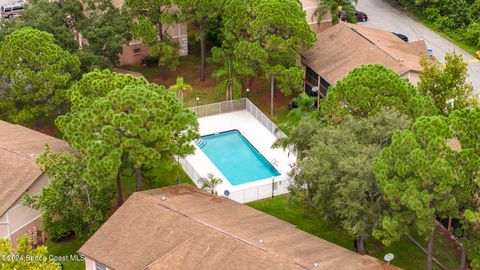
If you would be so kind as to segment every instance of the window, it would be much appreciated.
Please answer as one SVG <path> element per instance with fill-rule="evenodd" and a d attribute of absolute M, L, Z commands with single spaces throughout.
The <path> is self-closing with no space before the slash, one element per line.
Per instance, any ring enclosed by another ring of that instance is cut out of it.
<path fill-rule="evenodd" d="M 273 186 L 274 191 L 275 190 L 278 190 L 278 182 L 275 182 Z"/>
<path fill-rule="evenodd" d="M 134 55 L 137 55 L 141 53 L 141 48 L 134 48 L 133 51 Z"/>
<path fill-rule="evenodd" d="M 95 270 L 107 270 L 107 267 L 97 262 L 95 262 Z"/>

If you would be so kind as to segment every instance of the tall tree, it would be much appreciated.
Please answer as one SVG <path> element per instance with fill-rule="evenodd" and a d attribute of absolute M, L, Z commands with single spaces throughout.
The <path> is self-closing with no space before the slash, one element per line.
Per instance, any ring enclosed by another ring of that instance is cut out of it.
<path fill-rule="evenodd" d="M 128 85 L 145 85 L 149 83 L 142 77 L 138 78 L 131 76 L 112 72 L 108 69 L 101 71 L 97 70 L 84 74 L 80 80 L 73 84 L 71 88 L 66 91 L 66 95 L 71 107 L 69 113 L 57 119 L 56 124 L 59 126 L 76 121 L 82 121 L 75 115 L 85 110 L 97 99 L 105 96 L 110 92 L 116 89 L 120 89 Z M 64 133 L 64 137 L 69 143 L 73 147 L 87 159 L 87 163 L 90 166 L 88 171 L 91 178 L 97 179 L 103 181 L 110 179 L 115 179 L 117 194 L 117 205 L 120 206 L 123 202 L 121 180 L 123 169 L 121 164 L 127 162 L 118 150 L 119 144 L 111 146 L 105 144 L 101 149 L 97 146 L 88 146 L 88 142 L 84 140 L 75 133 Z M 101 182 L 96 184 L 104 187 L 105 183 Z"/>
<path fill-rule="evenodd" d="M 345 77 L 330 88 L 325 99 L 320 103 L 322 115 L 327 118 L 334 121 L 340 119 L 346 115 L 350 115 L 366 117 L 371 114 L 375 114 L 381 107 L 392 107 L 413 119 L 423 115 L 432 115 L 436 113 L 435 107 L 431 98 L 423 95 L 416 90 L 415 87 L 391 70 L 384 67 L 385 66 L 375 64 L 362 66 L 353 70 Z"/>
<path fill-rule="evenodd" d="M 51 239 L 56 240 L 64 239 L 74 234 L 78 237 L 91 236 L 106 220 L 106 213 L 111 207 L 111 202 L 114 197 L 114 189 L 112 184 L 108 183 L 102 186 L 95 185 L 95 181 L 87 177 L 85 160 L 75 154 L 67 153 L 52 153 L 47 146 L 46 150 L 37 158 L 37 162 L 40 166 L 41 170 L 49 177 L 49 185 L 33 196 L 26 194 L 24 198 L 24 204 L 42 212 L 42 224 Z"/>
<path fill-rule="evenodd" d="M 240 78 L 240 74 L 236 65 L 234 61 L 234 56 L 231 51 L 220 48 L 214 47 L 212 50 L 212 58 L 209 60 L 215 65 L 219 67 L 212 73 L 212 77 L 220 82 L 216 88 L 217 95 L 225 95 L 227 101 L 241 96 L 241 92 L 243 88 L 243 83 Z"/>
<path fill-rule="evenodd" d="M 421 117 L 417 119 L 410 130 L 396 133 L 392 139 L 392 144 L 384 149 L 376 160 L 376 175 L 380 187 L 390 208 L 385 212 L 379 227 L 374 233 L 375 237 L 383 239 L 382 243 L 387 245 L 413 230 L 427 240 L 427 269 L 431 270 L 434 244 L 434 237 L 435 221 L 437 216 L 444 218 L 451 216 L 456 217 L 456 210 L 459 205 L 454 191 L 457 184 L 455 178 L 454 171 L 446 156 L 453 150 L 447 145 L 447 140 L 452 138 L 452 132 L 445 118 L 441 116 Z"/>
<path fill-rule="evenodd" d="M 2 98 L 0 102 L 0 109 L 3 113 L 2 117 L 17 123 L 27 124 L 35 122 L 38 129 L 40 121 L 56 115 L 60 110 L 61 100 L 60 96 L 61 90 L 68 88 L 72 80 L 79 72 L 80 63 L 77 57 L 70 54 L 54 43 L 54 39 L 51 34 L 28 27 L 16 31 L 6 37 L 0 44 L 0 86 Z"/>
<path fill-rule="evenodd" d="M 178 65 L 178 44 L 172 41 L 167 31 L 169 27 L 184 20 L 183 13 L 177 8 L 175 0 L 126 0 L 126 5 L 130 11 L 133 17 L 137 18 L 136 22 L 133 27 L 133 36 L 140 39 L 145 44 L 150 46 L 152 55 L 160 58 L 158 63 L 162 70 L 162 77 L 166 80 L 168 68 L 172 70 Z"/>
<path fill-rule="evenodd" d="M 273 115 L 273 99 L 278 79 L 280 91 L 287 94 L 294 90 L 300 89 L 303 76 L 301 68 L 297 65 L 299 58 L 298 52 L 313 45 L 315 38 L 315 34 L 310 28 L 306 20 L 306 14 L 297 0 L 252 0 L 244 1 L 236 0 L 226 2 L 223 22 L 225 35 L 224 49 L 234 51 L 234 60 L 241 59 L 243 68 L 236 68 L 240 71 L 249 71 L 244 75 L 249 76 L 256 71 L 267 77 L 271 82 L 271 106 Z M 265 61 L 260 61 L 251 55 L 265 55 Z M 253 50 L 238 49 L 239 45 Z M 249 66 L 260 67 L 252 70 Z"/>
<path fill-rule="evenodd" d="M 357 119 L 350 116 L 344 121 L 338 125 L 324 126 L 317 120 L 317 124 L 312 123 L 311 119 L 307 119 L 299 126 L 293 130 L 291 136 L 296 136 L 293 142 L 297 144 L 296 149 L 301 150 L 296 166 L 293 172 L 295 181 L 291 188 L 291 198 L 304 200 L 307 204 L 311 204 L 328 220 L 337 223 L 356 241 L 357 253 L 366 254 L 365 242 L 379 222 L 385 206 L 382 193 L 376 181 L 374 173 L 374 159 L 382 148 L 388 145 L 393 132 L 407 129 L 410 125 L 410 120 L 396 111 L 383 109 L 374 116 Z M 297 136 L 310 134 L 307 139 Z"/>
<path fill-rule="evenodd" d="M 468 75 L 468 64 L 463 61 L 462 55 L 453 52 L 445 54 L 445 64 L 440 63 L 435 57 L 424 56 L 421 60 L 422 71 L 418 85 L 418 90 L 426 95 L 431 96 L 434 101 L 437 108 L 443 115 L 447 115 L 455 110 L 478 105 L 478 95 L 474 95 L 472 84 L 465 82 Z"/>
<path fill-rule="evenodd" d="M 449 122 L 453 130 L 457 148 L 450 156 L 450 160 L 454 170 L 457 183 L 457 188 L 455 191 L 455 195 L 460 205 L 457 216 L 460 218 L 461 224 L 459 236 L 463 244 L 462 249 L 462 257 L 461 270 L 466 269 L 467 264 L 466 260 L 469 259 L 473 269 L 480 269 L 480 169 L 480 106 L 473 109 L 466 109 L 454 111 L 449 117 Z"/>
<path fill-rule="evenodd" d="M 157 163 L 172 163 L 174 155 L 182 156 L 192 153 L 194 149 L 190 142 L 198 137 L 198 124 L 194 114 L 189 109 L 184 109 L 175 95 L 161 86 L 134 79 L 127 79 L 128 83 L 121 87 L 116 87 L 104 96 L 97 98 L 90 104 L 57 119 L 58 126 L 71 146 L 91 159 L 87 165 L 87 170 L 91 172 L 108 169 L 114 174 L 118 174 L 118 169 L 129 168 L 135 170 L 137 191 L 142 189 L 142 169 Z"/>
<path fill-rule="evenodd" d="M 31 248 L 29 244 L 29 239 L 26 234 L 17 240 L 16 248 L 13 247 L 9 239 L 0 238 L 0 258 L 2 258 L 0 265 L 2 266 L 2 269 L 31 269 L 54 270 L 60 270 L 61 266 L 55 262 L 48 260 L 40 260 L 39 258 L 48 258 L 48 252 L 46 246 L 40 246 L 34 249 Z M 37 258 L 39 259 L 31 259 L 33 258 Z M 17 259 L 22 258 L 24 259 Z"/>
<path fill-rule="evenodd" d="M 223 5 L 227 0 L 178 0 L 179 5 L 188 20 L 196 24 L 199 28 L 200 50 L 201 54 L 201 58 L 200 81 L 205 81 L 206 65 L 206 34 L 208 27 L 208 25 L 218 17 L 222 11 Z"/>

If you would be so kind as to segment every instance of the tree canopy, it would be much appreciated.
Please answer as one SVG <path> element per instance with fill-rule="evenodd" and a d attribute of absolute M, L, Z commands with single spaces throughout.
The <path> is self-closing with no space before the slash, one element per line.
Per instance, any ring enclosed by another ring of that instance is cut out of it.
<path fill-rule="evenodd" d="M 444 115 L 448 115 L 455 110 L 471 107 L 478 105 L 478 95 L 473 95 L 473 86 L 465 81 L 468 75 L 468 64 L 464 62 L 461 54 L 457 54 L 453 52 L 445 54 L 445 64 L 440 63 L 436 58 L 425 56 L 421 59 L 420 63 L 422 67 L 422 71 L 418 85 L 418 90 L 422 93 L 429 96 L 433 99 L 438 111 Z"/>
<path fill-rule="evenodd" d="M 337 82 L 335 86 L 330 87 L 326 97 L 320 104 L 321 111 L 323 116 L 334 121 L 342 118 L 347 115 L 351 115 L 365 117 L 369 115 L 374 114 L 382 107 L 392 107 L 414 119 L 423 115 L 432 115 L 436 113 L 435 107 L 431 98 L 423 95 L 417 91 L 415 87 L 392 71 L 381 65 L 374 64 L 372 65 L 365 65 L 354 69 L 345 77 Z"/>
<path fill-rule="evenodd" d="M 20 17 L 13 20 L 8 20 L 0 29 L 0 41 L 5 36 L 16 30 L 26 27 L 30 27 L 53 34 L 54 42 L 68 52 L 77 54 L 81 62 L 81 68 L 84 73 L 95 68 L 103 68 L 110 67 L 118 62 L 118 56 L 121 51 L 124 44 L 131 39 L 131 33 L 129 25 L 131 19 L 126 12 L 113 6 L 111 0 L 93 1 L 68 0 L 62 1 L 56 1 L 39 0 L 35 1 L 29 1 Z M 77 34 L 82 34 L 82 45 L 80 50 Z M 88 40 L 85 43 L 83 39 Z"/>
<path fill-rule="evenodd" d="M 291 188 L 291 198 L 304 200 L 315 207 L 326 220 L 333 221 L 339 224 L 356 241 L 359 254 L 366 254 L 365 242 L 374 229 L 378 224 L 385 206 L 382 193 L 376 181 L 373 161 L 382 148 L 389 145 L 391 135 L 396 131 L 407 129 L 410 125 L 410 119 L 394 110 L 381 109 L 378 114 L 365 118 L 355 118 L 350 116 L 338 125 L 323 126 L 320 122 L 307 119 L 291 132 L 291 136 L 296 149 L 300 151 L 296 166 L 292 171 L 295 181 Z"/>
<path fill-rule="evenodd" d="M 62 102 L 61 95 L 62 90 L 69 87 L 72 80 L 79 72 L 80 63 L 77 57 L 69 53 L 54 43 L 54 39 L 51 34 L 28 27 L 16 31 L 6 37 L 0 44 L 0 89 L 4 89 L 2 94 L 3 98 L 0 101 L 0 111 L 4 112 L 2 117 L 17 123 L 27 123 L 37 122 L 56 115 Z"/>
<path fill-rule="evenodd" d="M 456 198 L 460 201 L 460 206 L 457 215 L 462 223 L 461 230 L 458 234 L 466 249 L 467 256 L 471 263 L 472 269 L 480 269 L 480 172 L 478 168 L 480 168 L 480 106 L 473 109 L 466 109 L 454 111 L 449 117 L 449 122 L 453 131 L 454 135 L 459 144 L 459 148 L 450 157 L 451 163 L 454 169 L 456 180 L 458 185 L 455 194 Z"/>
<path fill-rule="evenodd" d="M 64 49 L 72 53 L 78 50 L 78 43 L 75 38 L 74 28 L 78 22 L 83 20 L 85 16 L 82 12 L 83 10 L 81 1 L 76 0 L 54 1 L 51 2 L 47 0 L 38 0 L 34 1 L 29 1 L 22 12 L 22 15 L 14 20 L 8 20 L 5 27 L 0 28 L 0 33 L 7 35 L 15 31 L 25 27 L 30 27 L 47 32 L 53 35 L 55 43 Z M 0 34 L 0 41 L 2 38 L 2 34 Z"/>
<path fill-rule="evenodd" d="M 112 184 L 102 187 L 95 185 L 93 181 L 87 178 L 85 171 L 86 165 L 83 159 L 71 153 L 52 153 L 47 146 L 45 150 L 37 159 L 37 162 L 40 166 L 42 172 L 48 175 L 50 182 L 48 186 L 43 188 L 39 193 L 32 196 L 26 194 L 24 198 L 24 204 L 38 210 L 41 210 L 43 228 L 47 231 L 50 238 L 54 240 L 60 240 L 74 234 L 78 237 L 90 236 L 101 226 L 106 219 L 106 213 L 111 207 L 111 202 L 114 196 L 114 190 Z"/>
<path fill-rule="evenodd" d="M 393 135 L 392 144 L 384 149 L 376 160 L 375 165 L 378 183 L 390 208 L 385 212 L 379 227 L 374 233 L 375 237 L 383 239 L 382 242 L 387 245 L 413 230 L 428 240 L 427 257 L 427 268 L 432 270 L 432 263 L 433 241 L 435 222 L 437 216 L 444 218 L 455 216 L 460 203 L 454 194 L 456 183 L 454 172 L 446 155 L 453 150 L 446 143 L 453 135 L 446 118 L 438 116 L 422 117 L 417 119 L 410 130 L 397 133 Z"/>
<path fill-rule="evenodd" d="M 58 118 L 56 122 L 67 141 L 72 147 L 87 157 L 87 171 L 95 174 L 105 172 L 110 176 L 105 179 L 111 179 L 123 169 L 128 168 L 135 169 L 137 178 L 137 190 L 141 190 L 141 168 L 160 162 L 173 162 L 173 155 L 183 156 L 192 153 L 194 149 L 190 142 L 198 136 L 198 125 L 195 115 L 189 110 L 183 108 L 180 102 L 173 93 L 158 85 L 149 83 L 142 79 L 135 79 L 128 75 L 96 71 L 87 75 L 86 79 L 80 82 L 72 92 L 80 91 L 82 84 L 90 85 L 91 89 L 103 89 L 100 85 L 109 85 L 111 91 L 105 92 L 103 97 L 100 93 L 88 106 L 80 100 L 78 108 L 72 105 L 72 112 Z M 70 100 L 74 103 L 81 99 L 75 98 Z M 70 92 L 70 96 L 82 96 Z M 104 78 L 98 81 L 95 77 Z"/>
<path fill-rule="evenodd" d="M 172 0 L 126 0 L 125 3 L 132 16 L 137 18 L 136 22 L 133 26 L 133 36 L 140 39 L 143 43 L 151 47 L 151 55 L 158 58 L 158 65 L 163 68 L 162 77 L 166 80 L 167 74 L 167 69 L 174 70 L 179 63 L 178 44 L 172 40 L 167 31 L 170 26 L 180 22 L 185 19 L 182 12 L 176 6 L 176 1 Z"/>
<path fill-rule="evenodd" d="M 306 48 L 311 47 L 315 40 L 315 34 L 311 29 L 306 20 L 306 14 L 297 0 L 251 0 L 245 1 L 235 0 L 226 2 L 223 20 L 225 41 L 221 49 L 229 51 L 225 54 L 232 54 L 235 68 L 239 75 L 249 78 L 256 76 L 264 76 L 271 80 L 272 96 L 277 86 L 285 95 L 302 88 L 303 71 L 297 64 L 299 59 L 298 52 Z"/>
<path fill-rule="evenodd" d="M 199 31 L 198 36 L 200 40 L 201 63 L 200 68 L 200 80 L 205 82 L 206 64 L 206 41 L 207 31 L 210 24 L 215 21 L 220 14 L 223 8 L 223 4 L 226 0 L 176 0 L 181 9 L 187 19 L 195 24 L 199 26 Z"/>
<path fill-rule="evenodd" d="M 330 14 L 332 20 L 332 24 L 338 24 L 341 20 L 350 22 L 355 23 L 356 21 L 354 4 L 357 4 L 357 0 L 319 0 L 318 5 L 314 13 L 318 20 L 319 25 L 325 17 Z"/>

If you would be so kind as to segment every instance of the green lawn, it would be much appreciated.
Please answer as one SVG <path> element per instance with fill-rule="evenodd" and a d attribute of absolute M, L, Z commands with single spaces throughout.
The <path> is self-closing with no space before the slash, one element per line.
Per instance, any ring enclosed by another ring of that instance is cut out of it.
<path fill-rule="evenodd" d="M 353 250 L 353 240 L 347 234 L 335 224 L 329 223 L 312 211 L 305 211 L 303 207 L 294 205 L 287 204 L 287 196 L 279 196 L 274 198 L 248 203 L 248 205 L 266 213 L 286 221 L 295 225 L 302 230 L 339 245 L 351 250 Z M 416 270 L 425 269 L 426 257 L 412 242 L 405 238 L 400 241 L 396 242 L 389 247 L 383 246 L 380 242 L 370 238 L 367 242 L 367 249 L 370 255 L 383 260 L 383 256 L 387 253 L 392 252 L 395 256 L 393 264 L 408 270 Z M 452 244 L 442 235 L 437 233 L 435 238 L 435 252 L 434 256 L 438 259 L 449 269 L 453 269 L 458 268 L 459 260 L 455 253 Z M 414 237 L 424 245 L 426 241 L 421 241 L 419 237 Z"/>
<path fill-rule="evenodd" d="M 49 242 L 46 244 L 48 251 L 48 255 L 59 256 L 66 256 L 75 255 L 78 249 L 82 246 L 84 242 L 76 239 L 71 240 L 58 242 Z M 68 270 L 81 270 L 85 269 L 85 263 L 82 261 L 73 261 L 67 260 L 63 265 L 63 269 Z"/>

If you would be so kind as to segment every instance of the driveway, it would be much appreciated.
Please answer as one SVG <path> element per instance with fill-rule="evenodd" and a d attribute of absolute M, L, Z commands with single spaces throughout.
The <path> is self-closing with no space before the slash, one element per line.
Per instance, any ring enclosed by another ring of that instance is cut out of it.
<path fill-rule="evenodd" d="M 381 0 L 358 0 L 357 9 L 368 14 L 368 21 L 361 24 L 389 31 L 403 34 L 409 37 L 410 41 L 419 40 L 425 40 L 429 49 L 433 50 L 433 55 L 443 61 L 445 53 L 453 50 L 462 54 L 465 61 L 473 61 L 474 57 L 437 34 L 406 14 L 387 3 Z M 473 84 L 475 93 L 480 93 L 480 62 L 474 61 L 468 65 L 469 75 L 467 80 Z"/>

